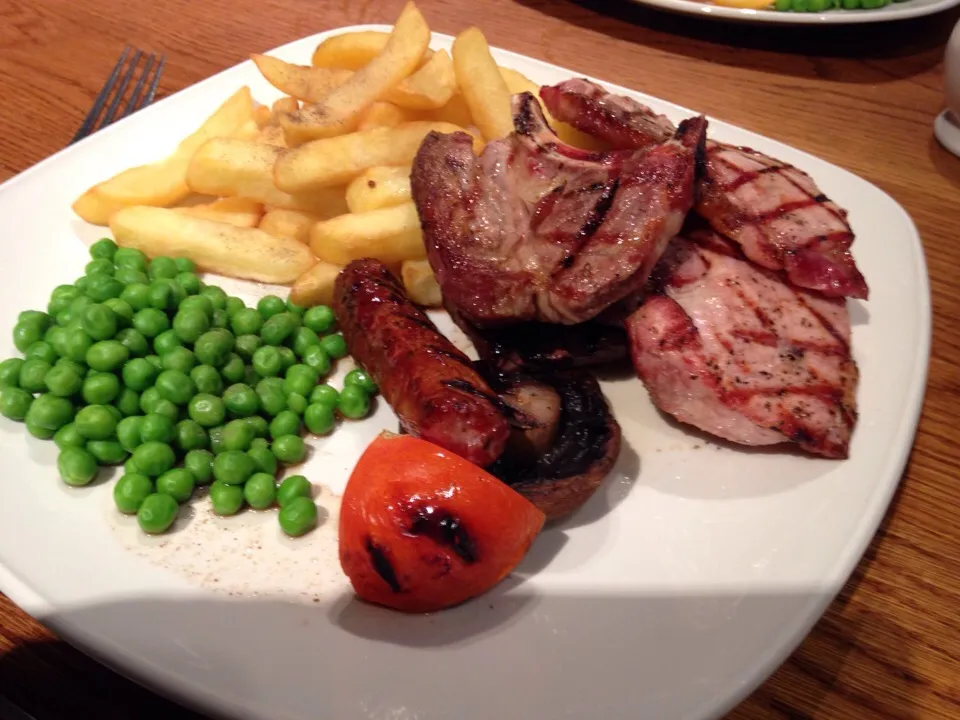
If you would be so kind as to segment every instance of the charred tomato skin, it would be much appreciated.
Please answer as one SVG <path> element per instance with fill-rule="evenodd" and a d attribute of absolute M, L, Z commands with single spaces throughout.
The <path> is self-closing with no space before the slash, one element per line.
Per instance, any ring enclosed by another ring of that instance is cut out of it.
<path fill-rule="evenodd" d="M 354 468 L 343 497 L 339 525 L 339 560 L 357 595 L 370 602 L 412 613 L 432 612 L 461 603 L 492 588 L 516 567 L 543 526 L 545 515 L 521 495 L 491 475 L 449 451 L 418 438 L 384 433 L 372 442 Z"/>

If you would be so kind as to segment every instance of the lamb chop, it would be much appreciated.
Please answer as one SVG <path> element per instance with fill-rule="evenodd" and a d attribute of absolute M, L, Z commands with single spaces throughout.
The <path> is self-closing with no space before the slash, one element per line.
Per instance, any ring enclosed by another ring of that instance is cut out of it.
<path fill-rule="evenodd" d="M 749 259 L 771 270 L 785 270 L 791 283 L 834 297 L 868 298 L 868 287 L 849 250 L 855 237 L 846 219 L 846 213 L 828 198 L 805 172 L 753 150 L 710 141 L 706 145 L 706 171 L 699 183 L 695 212 L 708 221 L 713 228 L 739 244 Z M 608 142 L 615 148 L 636 149 L 662 142 L 674 131 L 668 120 L 629 98 L 613 95 L 594 83 L 579 78 L 541 89 L 542 100 L 557 119 Z"/>
<path fill-rule="evenodd" d="M 836 459 L 847 457 L 850 437 L 857 418 L 856 397 L 858 371 L 850 352 L 850 324 L 844 299 L 827 297 L 790 285 L 782 275 L 751 264 L 734 244 L 713 231 L 696 231 L 672 241 L 652 275 L 649 288 L 652 293 L 627 322 L 634 365 L 657 407 L 681 421 L 728 440 L 748 445 L 769 445 L 790 441 L 813 453 Z"/>
<path fill-rule="evenodd" d="M 411 182 L 429 258 L 445 298 L 468 322 L 483 328 L 535 320 L 573 325 L 593 318 L 612 305 L 641 289 L 667 242 L 677 234 L 692 204 L 695 177 L 707 127 L 703 117 L 683 122 L 671 139 L 644 149 L 597 153 L 576 149 L 560 142 L 546 123 L 537 100 L 528 92 L 513 97 L 515 133 L 487 145 L 479 159 L 472 154 L 472 138 L 464 133 L 445 134 L 431 133 L 424 141 L 413 163 Z"/>

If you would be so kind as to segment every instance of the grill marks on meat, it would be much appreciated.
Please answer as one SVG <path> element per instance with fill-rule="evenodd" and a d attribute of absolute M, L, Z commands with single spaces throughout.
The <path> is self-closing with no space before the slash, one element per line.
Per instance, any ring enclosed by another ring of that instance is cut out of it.
<path fill-rule="evenodd" d="M 429 259 L 445 297 L 468 321 L 482 328 L 532 320 L 569 324 L 586 321 L 641 288 L 664 246 L 679 230 L 691 206 L 698 159 L 702 159 L 706 122 L 702 117 L 686 121 L 670 140 L 642 151 L 595 153 L 563 145 L 548 127 L 532 94 L 513 96 L 516 133 L 487 145 L 480 158 L 473 157 L 470 136 L 431 134 L 424 141 L 413 164 L 411 185 L 421 220 Z"/>
<path fill-rule="evenodd" d="M 843 299 L 831 299 L 791 286 L 779 275 L 749 263 L 731 242 L 708 230 L 673 240 L 656 269 L 651 284 L 655 292 L 626 322 L 635 366 L 657 407 L 684 422 L 726 439 L 748 445 L 767 445 L 790 441 L 813 453 L 833 458 L 846 458 L 850 437 L 857 418 L 855 395 L 859 374 L 850 353 L 850 324 Z"/>
<path fill-rule="evenodd" d="M 501 455 L 512 431 L 503 411 L 503 404 L 473 367 L 471 361 L 438 331 L 428 317 L 407 298 L 400 283 L 381 262 L 367 259 L 354 261 L 342 270 L 336 281 L 334 304 L 336 315 L 351 354 L 376 380 L 385 399 L 397 414 L 404 430 L 447 449 L 480 466 L 489 465 Z"/>
<path fill-rule="evenodd" d="M 708 141 L 706 171 L 698 185 L 698 201 L 694 210 L 716 230 L 737 242 L 749 259 L 771 270 L 785 270 L 790 281 L 800 287 L 816 290 L 830 297 L 868 298 L 868 287 L 850 252 L 854 237 L 844 211 L 826 197 L 806 173 L 756 151 Z M 552 115 L 582 131 L 595 134 L 620 149 L 642 148 L 661 141 L 671 131 L 669 121 L 630 99 L 614 95 L 585 80 L 565 82 L 551 88 L 541 88 L 541 95 Z"/>

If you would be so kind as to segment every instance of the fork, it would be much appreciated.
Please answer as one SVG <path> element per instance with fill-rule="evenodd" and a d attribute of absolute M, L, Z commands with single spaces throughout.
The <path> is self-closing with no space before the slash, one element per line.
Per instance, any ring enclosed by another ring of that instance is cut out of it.
<path fill-rule="evenodd" d="M 153 53 L 148 54 L 141 50 L 125 46 L 110 75 L 97 96 L 93 105 L 73 139 L 71 144 L 150 104 L 154 97 L 165 62 L 165 54 L 158 56 Z M 145 61 L 129 97 L 124 98 L 140 64 L 141 58 Z M 131 49 L 133 53 L 128 63 Z"/>

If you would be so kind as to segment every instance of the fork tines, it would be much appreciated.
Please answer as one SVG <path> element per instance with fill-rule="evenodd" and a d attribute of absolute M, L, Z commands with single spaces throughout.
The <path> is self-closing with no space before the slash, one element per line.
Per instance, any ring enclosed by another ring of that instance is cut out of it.
<path fill-rule="evenodd" d="M 108 78 L 96 98 L 93 106 L 71 142 L 74 142 L 150 104 L 154 97 L 165 62 L 165 55 L 148 54 L 143 51 L 126 46 Z M 136 77 L 136 83 L 130 87 Z"/>

